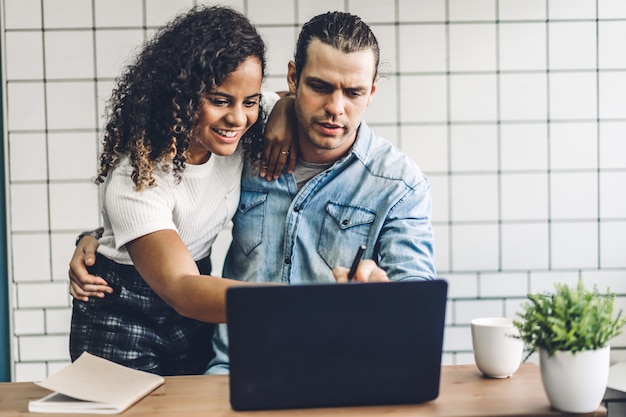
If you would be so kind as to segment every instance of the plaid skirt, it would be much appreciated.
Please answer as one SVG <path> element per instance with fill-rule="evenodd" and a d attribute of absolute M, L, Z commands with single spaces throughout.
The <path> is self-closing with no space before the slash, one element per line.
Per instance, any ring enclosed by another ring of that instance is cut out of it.
<path fill-rule="evenodd" d="M 88 269 L 90 273 L 102 277 L 114 289 L 113 294 L 107 294 L 104 298 L 90 297 L 87 302 L 74 299 L 73 304 L 70 339 L 70 355 L 73 362 L 85 351 L 129 367 L 161 375 L 176 375 L 203 374 L 214 355 L 212 347 L 212 337 L 215 325 L 183 317 L 167 304 L 151 289 L 132 265 L 121 265 L 97 253 L 96 264 Z M 210 257 L 197 262 L 201 274 L 210 274 L 211 266 Z"/>

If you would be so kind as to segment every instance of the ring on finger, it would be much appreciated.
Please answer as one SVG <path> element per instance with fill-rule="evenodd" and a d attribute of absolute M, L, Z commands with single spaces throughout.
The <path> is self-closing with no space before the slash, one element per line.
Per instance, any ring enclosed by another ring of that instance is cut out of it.
<path fill-rule="evenodd" d="M 288 151 L 281 151 L 281 154 L 286 156 L 290 154 L 290 152 Z"/>

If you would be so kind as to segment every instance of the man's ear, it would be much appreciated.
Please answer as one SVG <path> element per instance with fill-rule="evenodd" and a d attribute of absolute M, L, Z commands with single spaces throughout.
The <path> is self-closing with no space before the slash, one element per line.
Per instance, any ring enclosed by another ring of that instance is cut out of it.
<path fill-rule="evenodd" d="M 379 76 L 377 74 L 375 78 L 373 81 L 372 88 L 371 86 L 370 94 L 367 105 L 369 106 L 371 103 L 377 90 L 377 85 L 379 80 Z"/>
<path fill-rule="evenodd" d="M 290 61 L 288 64 L 288 69 L 287 80 L 290 94 L 295 94 L 297 85 L 297 79 L 296 66 L 294 61 Z"/>

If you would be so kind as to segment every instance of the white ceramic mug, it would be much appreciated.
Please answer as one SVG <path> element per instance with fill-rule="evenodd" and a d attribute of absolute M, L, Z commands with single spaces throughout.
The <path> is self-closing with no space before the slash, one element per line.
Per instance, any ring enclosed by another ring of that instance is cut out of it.
<path fill-rule="evenodd" d="M 489 318 L 479 318 L 471 321 L 471 330 L 474 356 L 476 364 L 479 369 L 485 376 L 493 378 L 505 378 L 514 374 L 519 367 L 522 359 L 523 349 L 523 342 L 514 336 L 519 336 L 519 331 L 513 324 L 513 318 L 497 317 L 491 317 Z"/>

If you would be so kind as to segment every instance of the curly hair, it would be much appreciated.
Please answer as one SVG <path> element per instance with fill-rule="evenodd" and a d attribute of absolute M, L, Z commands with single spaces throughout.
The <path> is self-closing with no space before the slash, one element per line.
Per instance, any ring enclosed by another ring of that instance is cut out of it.
<path fill-rule="evenodd" d="M 113 168 L 118 165 L 122 157 L 129 156 L 133 168 L 132 179 L 137 190 L 156 185 L 153 174 L 158 165 L 166 172 L 171 170 L 178 181 L 185 167 L 190 136 L 198 121 L 199 110 L 209 92 L 219 85 L 249 57 L 257 57 L 261 63 L 262 75 L 265 75 L 266 62 L 265 58 L 266 46 L 257 30 L 243 14 L 227 7 L 210 7 L 199 5 L 180 15 L 158 30 L 117 80 L 106 109 L 106 119 L 97 185 L 102 183 Z M 258 159 L 263 147 L 263 113 L 259 107 L 259 119 L 243 136 L 241 145 L 246 156 Z"/>

